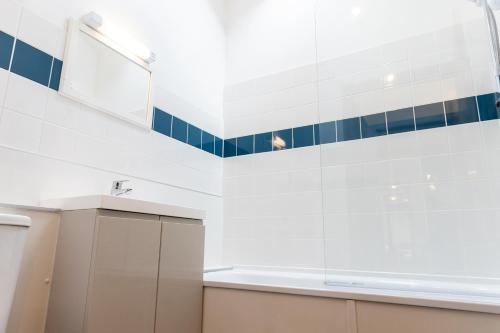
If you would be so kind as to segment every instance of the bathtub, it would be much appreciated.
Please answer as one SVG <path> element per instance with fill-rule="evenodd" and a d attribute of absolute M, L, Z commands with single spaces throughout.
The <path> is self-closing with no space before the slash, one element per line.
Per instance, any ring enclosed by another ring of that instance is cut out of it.
<path fill-rule="evenodd" d="M 207 270 L 204 275 L 204 286 L 209 287 L 280 293 L 334 298 L 339 299 L 421 306 L 448 309 L 500 314 L 500 286 L 492 281 L 485 280 L 480 283 L 465 283 L 458 280 L 447 280 L 438 278 L 434 280 L 355 275 L 339 274 L 329 274 L 326 283 L 324 273 L 317 271 L 310 272 L 298 271 L 270 270 L 241 268 Z"/>

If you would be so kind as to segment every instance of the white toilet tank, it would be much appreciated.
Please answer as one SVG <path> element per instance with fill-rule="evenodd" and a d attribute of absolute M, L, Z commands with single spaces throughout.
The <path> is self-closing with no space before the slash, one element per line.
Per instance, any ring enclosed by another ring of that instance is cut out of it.
<path fill-rule="evenodd" d="M 14 295 L 15 290 L 28 228 L 31 226 L 31 219 L 24 216 L 0 214 L 0 333 L 5 333 L 6 328 Z"/>

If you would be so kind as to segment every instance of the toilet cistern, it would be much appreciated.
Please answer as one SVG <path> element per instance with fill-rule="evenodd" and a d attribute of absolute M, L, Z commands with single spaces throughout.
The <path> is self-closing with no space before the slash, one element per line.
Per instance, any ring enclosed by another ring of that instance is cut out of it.
<path fill-rule="evenodd" d="M 5 333 L 10 313 L 11 306 L 13 301 L 23 254 L 25 242 L 27 235 L 28 229 L 31 225 L 31 220 L 29 217 L 14 215 L 0 214 L 0 291 L 0 333 Z"/>
<path fill-rule="evenodd" d="M 120 196 L 124 194 L 128 193 L 132 191 L 132 188 L 123 188 L 123 185 L 124 183 L 130 181 L 128 180 L 119 180 L 117 181 L 113 181 L 112 186 L 110 193 L 113 196 Z"/>

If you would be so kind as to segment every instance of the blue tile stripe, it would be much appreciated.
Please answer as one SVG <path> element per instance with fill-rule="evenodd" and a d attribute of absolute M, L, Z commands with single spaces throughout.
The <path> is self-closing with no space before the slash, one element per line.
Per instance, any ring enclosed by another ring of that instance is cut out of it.
<path fill-rule="evenodd" d="M 236 138 L 220 138 L 158 108 L 154 107 L 152 129 L 157 132 L 219 157 L 231 157 L 327 144 L 333 144 L 338 142 L 363 139 L 421 130 L 500 119 L 500 114 L 495 105 L 496 100 L 500 97 L 500 93 L 490 93 L 425 105 L 421 105 L 364 116 L 306 125 L 294 128 L 277 130 L 272 132 L 262 133 Z M 0 30 L 0 70 L 7 70 L 54 90 L 59 90 L 63 62 L 31 45 Z"/>
<path fill-rule="evenodd" d="M 16 74 L 57 91 L 59 88 L 63 62 L 60 60 L 33 46 L 0 30 L 0 68 Z"/>
<path fill-rule="evenodd" d="M 500 119 L 500 112 L 496 108 L 495 102 L 500 97 L 500 93 L 492 93 L 452 100 L 426 105 L 421 105 L 369 115 L 314 124 L 288 129 L 277 130 L 273 132 L 254 134 L 254 153 L 261 153 L 287 149 L 293 149 L 317 145 L 330 144 L 345 141 L 367 139 L 374 137 L 392 135 L 402 133 L 457 125 L 482 121 L 496 120 Z M 223 157 L 233 157 L 248 154 L 237 154 L 239 138 L 225 139 L 231 147 L 227 149 L 227 154 Z M 251 140 L 250 136 L 246 136 L 247 140 Z"/>

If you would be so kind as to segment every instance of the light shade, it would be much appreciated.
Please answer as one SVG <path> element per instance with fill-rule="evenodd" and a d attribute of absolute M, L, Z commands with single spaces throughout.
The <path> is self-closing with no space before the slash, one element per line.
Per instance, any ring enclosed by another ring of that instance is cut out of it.
<path fill-rule="evenodd" d="M 129 35 L 125 32 L 106 21 L 101 16 L 94 12 L 91 12 L 82 17 L 82 21 L 88 26 L 111 40 L 143 60 L 148 64 L 154 62 L 156 58 L 154 53 L 150 49 L 140 42 Z"/>

